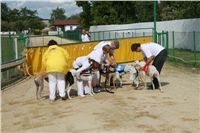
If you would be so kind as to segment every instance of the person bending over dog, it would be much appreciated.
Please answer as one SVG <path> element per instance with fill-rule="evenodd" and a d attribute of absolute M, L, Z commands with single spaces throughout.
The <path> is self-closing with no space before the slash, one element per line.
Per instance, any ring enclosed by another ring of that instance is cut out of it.
<path fill-rule="evenodd" d="M 59 94 L 62 99 L 62 100 L 66 100 L 65 94 L 66 96 L 65 89 L 65 75 L 67 72 L 69 67 L 67 63 L 69 56 L 68 52 L 64 49 L 58 46 L 57 47 L 57 42 L 53 40 L 50 40 L 48 43 L 48 48 L 44 54 L 42 60 L 42 70 L 46 72 L 48 76 L 49 84 L 49 89 L 50 93 L 49 98 L 50 100 L 54 101 L 56 97 L 56 85 L 57 85 L 59 92 Z"/>
<path fill-rule="evenodd" d="M 100 58 L 101 58 L 101 62 L 102 66 L 104 63 L 107 67 L 108 66 L 111 64 L 116 64 L 115 61 L 114 54 L 114 50 L 119 48 L 120 44 L 119 45 L 119 41 L 115 40 L 113 41 L 102 41 L 95 46 L 93 50 L 88 56 L 97 56 L 93 53 L 103 52 L 103 53 Z M 97 85 L 94 88 L 95 92 L 100 92 L 102 88 L 100 85 L 101 75 L 100 77 L 100 72 L 98 71 L 96 71 L 96 73 L 98 81 Z M 108 60 L 108 53 L 110 57 L 110 60 Z"/>
<path fill-rule="evenodd" d="M 139 44 L 141 43 L 136 43 L 132 44 L 131 49 L 134 52 L 142 52 L 142 53 L 144 57 L 145 63 L 146 61 L 145 67 L 144 65 L 143 69 L 146 73 L 148 69 L 148 67 L 153 60 L 153 62 L 152 66 L 153 65 L 155 66 L 159 73 L 160 75 L 163 66 L 166 60 L 167 56 L 167 50 L 165 48 L 158 44 L 153 42 L 148 42 L 150 43 Z M 153 80 L 153 83 L 156 89 L 159 88 L 159 84 L 157 79 L 155 77 Z M 152 86 L 151 87 L 152 89 Z"/>
<path fill-rule="evenodd" d="M 83 57 L 78 57 L 73 63 L 73 68 L 78 71 L 76 71 L 77 84 L 78 92 L 78 96 L 84 97 L 85 96 L 84 94 L 84 89 L 86 94 L 87 94 L 87 93 L 91 95 L 95 93 L 93 93 L 92 82 L 92 71 L 96 71 L 95 70 L 100 68 L 100 61 L 92 58 L 90 58 L 87 56 L 81 56 Z M 84 85 L 85 82 L 88 85 Z"/>

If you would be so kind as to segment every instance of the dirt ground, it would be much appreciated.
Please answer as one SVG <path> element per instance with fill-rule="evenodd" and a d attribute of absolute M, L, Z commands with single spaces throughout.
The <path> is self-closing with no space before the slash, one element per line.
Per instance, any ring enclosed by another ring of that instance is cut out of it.
<path fill-rule="evenodd" d="M 114 94 L 103 92 L 99 93 L 94 96 L 88 96 L 81 98 L 74 95 L 72 100 L 63 101 L 59 99 L 52 103 L 48 99 L 48 85 L 46 82 L 43 94 L 45 99 L 37 101 L 35 95 L 35 88 L 32 77 L 14 85 L 2 91 L 2 97 L 1 114 L 2 120 L 1 124 L 3 133 L 14 132 L 18 133 L 31 132 L 42 132 L 40 133 L 48 132 L 71 133 L 123 133 L 127 132 L 136 133 L 200 133 L 199 122 L 199 106 L 200 72 L 192 69 L 173 65 L 171 63 L 167 63 L 164 67 L 161 76 L 164 93 L 160 93 L 159 90 L 136 90 L 130 85 L 125 85 L 121 88 L 117 89 Z M 128 81 L 128 74 L 122 78 Z M 77 92 L 74 89 L 72 93 Z"/>

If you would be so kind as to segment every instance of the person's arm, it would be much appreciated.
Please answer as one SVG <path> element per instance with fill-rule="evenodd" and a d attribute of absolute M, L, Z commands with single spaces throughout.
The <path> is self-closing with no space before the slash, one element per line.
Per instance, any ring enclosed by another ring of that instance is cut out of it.
<path fill-rule="evenodd" d="M 88 63 L 84 63 L 81 68 L 79 68 L 76 72 L 80 74 L 82 71 L 87 70 L 90 66 L 90 64 Z"/>
<path fill-rule="evenodd" d="M 144 53 L 145 59 L 145 63 L 146 63 L 144 67 L 141 69 L 146 72 L 147 72 L 150 64 L 152 62 L 153 58 L 153 57 L 149 49 L 145 48 L 141 48 L 143 55 Z"/>
<path fill-rule="evenodd" d="M 115 58 L 114 55 L 114 50 L 110 50 L 109 55 L 111 60 L 111 64 L 116 64 Z"/>

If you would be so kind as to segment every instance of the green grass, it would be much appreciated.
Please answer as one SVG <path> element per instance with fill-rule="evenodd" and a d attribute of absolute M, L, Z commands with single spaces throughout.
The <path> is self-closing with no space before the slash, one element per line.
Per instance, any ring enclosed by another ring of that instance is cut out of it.
<path fill-rule="evenodd" d="M 168 49 L 168 53 L 169 57 L 168 60 L 173 62 L 175 63 L 182 64 L 190 66 L 192 66 L 200 68 L 200 52 L 196 52 L 196 65 L 194 66 L 195 61 L 194 56 L 194 52 L 190 50 L 176 49 Z"/>

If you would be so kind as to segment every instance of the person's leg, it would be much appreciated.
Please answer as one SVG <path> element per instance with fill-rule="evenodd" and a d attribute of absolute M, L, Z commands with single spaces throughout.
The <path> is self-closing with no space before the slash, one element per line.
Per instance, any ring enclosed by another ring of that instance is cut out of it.
<path fill-rule="evenodd" d="M 78 96 L 84 96 L 83 89 L 84 89 L 83 86 L 83 81 L 81 79 L 77 79 L 77 84 L 78 92 Z"/>
<path fill-rule="evenodd" d="M 165 62 L 167 57 L 167 53 L 166 49 L 162 51 L 156 56 L 156 58 L 154 60 L 153 65 L 155 66 L 159 73 L 161 73 L 161 71 Z M 154 84 L 156 89 L 160 87 L 159 86 L 158 79 L 154 78 L 153 81 Z"/>
<path fill-rule="evenodd" d="M 92 95 L 91 88 L 92 90 L 92 75 L 88 75 L 90 76 L 81 76 L 82 81 L 83 79 L 83 84 L 85 92 L 85 94 L 89 94 Z"/>
<path fill-rule="evenodd" d="M 56 86 L 56 73 L 49 73 L 48 75 L 49 85 L 49 89 L 50 93 L 49 98 L 51 100 L 55 100 Z"/>
<path fill-rule="evenodd" d="M 101 91 L 100 82 L 100 72 L 99 71 L 95 71 L 93 76 L 92 83 L 92 87 L 94 88 L 94 92 L 98 93 L 99 92 Z"/>
<path fill-rule="evenodd" d="M 159 73 L 161 73 L 162 68 L 165 62 L 167 57 L 167 52 L 165 48 L 164 50 L 159 53 L 154 60 L 153 65 L 155 66 Z"/>
<path fill-rule="evenodd" d="M 64 98 L 66 94 L 65 89 L 65 83 L 66 85 L 65 80 L 65 74 L 63 73 L 56 73 L 57 75 L 57 85 L 59 92 L 60 97 Z"/>

